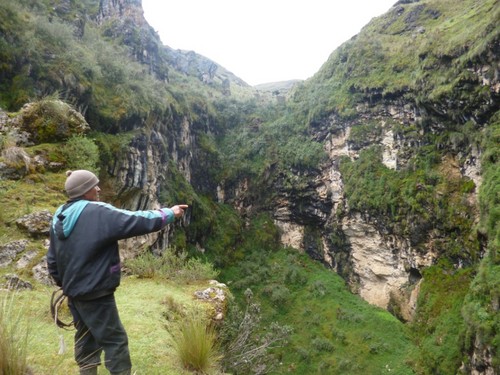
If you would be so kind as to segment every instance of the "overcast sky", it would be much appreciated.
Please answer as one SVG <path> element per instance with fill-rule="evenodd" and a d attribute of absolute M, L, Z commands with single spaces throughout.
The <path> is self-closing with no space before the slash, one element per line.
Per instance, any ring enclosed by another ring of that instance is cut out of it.
<path fill-rule="evenodd" d="M 163 43 L 174 49 L 191 50 L 214 61 L 251 85 L 294 79 L 306 79 L 316 73 L 329 56 L 336 48 L 356 34 L 372 19 L 388 11 L 398 0 L 142 0 L 145 17 L 150 25 L 158 32 Z"/>

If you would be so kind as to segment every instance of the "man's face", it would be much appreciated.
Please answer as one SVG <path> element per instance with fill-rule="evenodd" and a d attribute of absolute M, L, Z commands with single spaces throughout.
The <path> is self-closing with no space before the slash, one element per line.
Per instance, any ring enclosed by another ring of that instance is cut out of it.
<path fill-rule="evenodd" d="M 90 201 L 99 201 L 99 195 L 100 189 L 96 184 L 96 186 L 83 195 L 83 198 Z"/>

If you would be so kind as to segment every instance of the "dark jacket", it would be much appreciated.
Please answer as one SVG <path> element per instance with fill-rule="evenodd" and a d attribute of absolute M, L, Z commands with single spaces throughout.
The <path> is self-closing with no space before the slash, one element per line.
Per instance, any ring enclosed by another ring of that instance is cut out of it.
<path fill-rule="evenodd" d="M 147 211 L 129 211 L 116 208 L 106 203 L 83 200 L 78 200 L 59 207 L 54 215 L 50 231 L 50 244 L 47 256 L 48 271 L 58 285 L 63 288 L 64 294 L 72 298 L 85 299 L 94 299 L 112 293 L 120 283 L 121 266 L 118 245 L 118 240 L 145 234 L 159 230 L 174 220 L 174 212 L 169 208 Z"/>

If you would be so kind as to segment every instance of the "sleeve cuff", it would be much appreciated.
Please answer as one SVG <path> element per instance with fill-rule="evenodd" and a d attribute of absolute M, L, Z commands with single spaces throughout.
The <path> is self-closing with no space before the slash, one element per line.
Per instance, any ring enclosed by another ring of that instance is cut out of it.
<path fill-rule="evenodd" d="M 159 211 L 161 212 L 163 224 L 166 224 L 171 223 L 174 221 L 175 217 L 173 210 L 172 210 L 169 208 L 161 208 Z"/>

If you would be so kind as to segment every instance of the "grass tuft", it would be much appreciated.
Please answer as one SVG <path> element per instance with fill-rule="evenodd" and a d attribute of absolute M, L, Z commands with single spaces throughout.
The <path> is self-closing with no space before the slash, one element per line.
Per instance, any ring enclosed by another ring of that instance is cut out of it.
<path fill-rule="evenodd" d="M 174 335 L 174 346 L 181 362 L 186 369 L 196 371 L 205 374 L 217 368 L 221 356 L 218 351 L 216 343 L 216 333 L 214 327 L 198 316 L 191 314 L 186 317 L 178 326 L 178 330 Z"/>
<path fill-rule="evenodd" d="M 14 310 L 13 305 L 14 297 L 10 294 L 5 294 L 1 302 L 0 315 L 0 374 L 13 375 L 23 375 L 32 373 L 28 366 L 27 359 L 28 335 L 28 329 L 20 324 L 22 317 L 22 310 L 18 309 Z"/>

